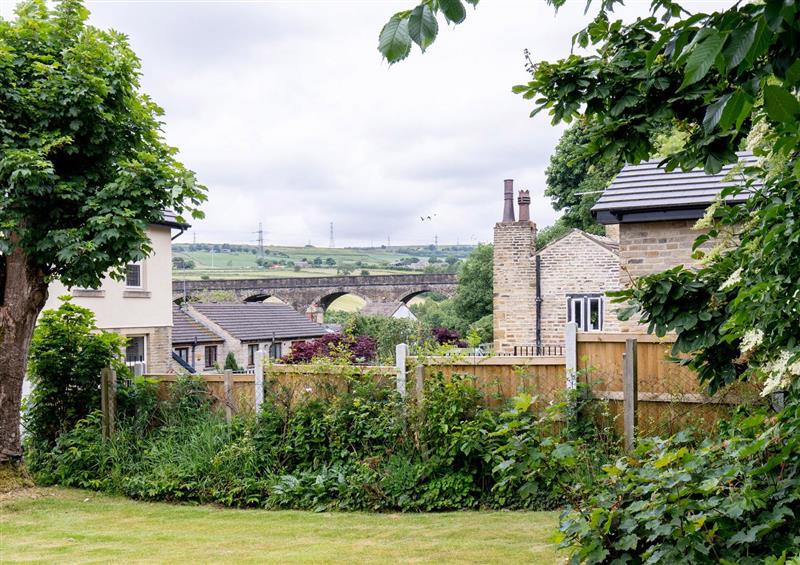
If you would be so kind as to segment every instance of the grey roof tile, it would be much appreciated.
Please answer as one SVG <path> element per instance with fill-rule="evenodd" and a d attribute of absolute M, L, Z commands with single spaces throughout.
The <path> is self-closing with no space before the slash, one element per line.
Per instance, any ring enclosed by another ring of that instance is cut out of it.
<path fill-rule="evenodd" d="M 196 337 L 198 343 L 203 343 L 222 342 L 223 338 L 192 318 L 177 306 L 173 304 L 172 318 L 173 322 L 172 335 L 172 343 L 179 344 L 193 343 Z"/>
<path fill-rule="evenodd" d="M 719 173 L 712 175 L 706 174 L 701 168 L 685 172 L 678 170 L 667 172 L 658 166 L 660 159 L 633 165 L 626 165 L 603 193 L 592 209 L 593 212 L 616 212 L 636 210 L 659 210 L 681 208 L 704 208 L 711 204 L 724 187 L 741 185 L 744 178 L 742 173 L 729 174 L 735 165 L 726 165 Z M 757 160 L 751 153 L 738 153 L 741 164 L 752 164 Z M 746 200 L 750 194 L 744 192 L 728 199 L 728 202 L 734 203 Z M 757 188 L 761 185 L 756 183 L 753 188 Z"/>
<path fill-rule="evenodd" d="M 191 306 L 207 317 L 236 338 L 243 341 L 259 341 L 273 339 L 306 338 L 322 336 L 326 333 L 325 327 L 308 319 L 290 306 L 283 304 L 257 303 L 221 304 L 192 304 Z"/>
<path fill-rule="evenodd" d="M 378 315 L 390 317 L 401 307 L 402 303 L 400 302 L 369 302 L 361 309 L 359 313 L 366 316 L 374 315 Z"/>

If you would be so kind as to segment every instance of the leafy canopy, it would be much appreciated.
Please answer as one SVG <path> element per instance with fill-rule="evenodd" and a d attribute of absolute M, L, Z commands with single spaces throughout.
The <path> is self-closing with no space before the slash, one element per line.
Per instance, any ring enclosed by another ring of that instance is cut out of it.
<path fill-rule="evenodd" d="M 97 29 L 86 24 L 88 13 L 81 0 L 63 0 L 50 9 L 43 0 L 27 0 L 18 6 L 15 20 L 0 20 L 0 229 L 0 252 L 7 253 L 13 245 L 21 247 L 31 265 L 69 285 L 96 286 L 108 269 L 119 271 L 126 262 L 143 258 L 151 251 L 145 233 L 148 224 L 161 220 L 164 208 L 201 217 L 197 207 L 204 199 L 204 188 L 196 183 L 195 176 L 175 159 L 176 150 L 165 143 L 161 131 L 163 110 L 139 90 L 140 63 L 122 33 Z"/>
<path fill-rule="evenodd" d="M 743 172 L 748 181 L 721 194 L 724 200 L 738 190 L 755 190 L 744 206 L 714 206 L 702 225 L 710 231 L 697 244 L 712 240 L 718 243 L 704 258 L 703 268 L 698 271 L 679 269 L 639 280 L 620 297 L 629 299 L 643 312 L 643 321 L 657 333 L 678 332 L 674 353 L 691 353 L 690 363 L 712 390 L 748 374 L 766 380 L 766 393 L 800 375 L 800 252 L 800 194 L 800 99 L 800 3 L 773 0 L 757 3 L 738 3 L 714 13 L 691 13 L 670 0 L 652 0 L 652 14 L 627 23 L 612 19 L 615 0 L 592 3 L 600 8 L 592 22 L 573 37 L 574 45 L 591 51 L 589 55 L 572 54 L 557 62 L 538 62 L 530 67 L 531 79 L 512 90 L 533 102 L 532 116 L 545 110 L 555 124 L 580 118 L 586 126 L 586 153 L 600 159 L 635 163 L 661 153 L 657 133 L 665 124 L 681 134 L 683 140 L 662 154 L 665 169 L 702 167 L 709 173 L 718 172 L 725 164 L 737 162 L 736 151 L 747 145 L 761 160 Z M 442 6 L 435 2 L 422 2 L 438 14 Z M 763 180 L 763 189 L 752 186 L 755 178 Z M 557 8 L 564 0 L 552 1 Z"/>

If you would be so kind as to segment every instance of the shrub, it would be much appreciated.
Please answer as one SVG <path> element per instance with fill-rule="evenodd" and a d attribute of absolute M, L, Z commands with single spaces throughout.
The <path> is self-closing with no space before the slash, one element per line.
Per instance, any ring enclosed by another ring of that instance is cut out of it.
<path fill-rule="evenodd" d="M 96 327 L 93 313 L 89 310 L 70 303 L 68 297 L 64 297 L 59 309 L 43 311 L 32 338 L 28 370 L 28 377 L 33 385 L 33 389 L 27 401 L 23 422 L 25 428 L 29 462 L 36 467 L 36 449 L 48 449 L 53 446 L 59 434 L 74 427 L 78 421 L 88 416 L 91 411 L 100 407 L 100 374 L 103 367 L 114 366 L 120 376 L 125 378 L 127 369 L 118 358 L 126 340 L 118 335 L 100 331 Z"/>
<path fill-rule="evenodd" d="M 632 455 L 605 466 L 595 494 L 562 515 L 560 526 L 562 545 L 572 551 L 571 563 L 578 563 L 782 563 L 800 547 L 800 523 L 797 519 L 800 509 L 800 403 L 795 398 L 778 417 L 770 417 L 764 410 L 737 418 L 723 428 L 721 437 L 699 441 L 688 432 L 681 432 L 670 438 L 642 440 Z"/>
<path fill-rule="evenodd" d="M 298 363 L 307 363 L 318 358 L 329 358 L 343 364 L 368 362 L 375 359 L 377 346 L 375 340 L 369 336 L 360 336 L 356 337 L 348 334 L 335 333 L 325 335 L 317 339 L 293 343 L 290 353 L 282 359 L 287 363 L 293 364 Z"/>
<path fill-rule="evenodd" d="M 232 351 L 227 354 L 224 365 L 224 370 L 239 371 L 240 369 L 237 363 L 234 353 Z"/>

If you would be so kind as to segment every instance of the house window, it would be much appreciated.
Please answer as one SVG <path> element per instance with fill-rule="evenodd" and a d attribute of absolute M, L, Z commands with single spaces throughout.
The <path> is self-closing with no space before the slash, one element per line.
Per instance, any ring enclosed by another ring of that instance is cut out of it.
<path fill-rule="evenodd" d="M 569 295 L 567 301 L 567 321 L 576 323 L 579 331 L 602 331 L 603 325 L 603 296 L 599 294 L 592 294 L 588 295 Z"/>
<path fill-rule="evenodd" d="M 142 279 L 142 266 L 140 262 L 126 264 L 126 286 L 129 288 L 143 288 Z"/>
<path fill-rule="evenodd" d="M 144 363 L 146 352 L 146 340 L 145 336 L 128 336 L 125 355 L 126 362 L 127 364 Z"/>
<path fill-rule="evenodd" d="M 255 366 L 256 353 L 259 349 L 259 344 L 248 344 L 248 366 L 251 367 Z"/>
<path fill-rule="evenodd" d="M 205 346 L 205 368 L 212 368 L 216 365 L 217 361 L 217 346 Z"/>
<path fill-rule="evenodd" d="M 269 351 L 269 355 L 271 359 L 278 359 L 282 357 L 282 342 L 275 342 L 270 345 Z"/>
<path fill-rule="evenodd" d="M 182 348 L 176 348 L 175 351 L 178 357 L 182 360 L 187 363 L 189 363 L 189 348 L 185 347 L 180 347 Z"/>

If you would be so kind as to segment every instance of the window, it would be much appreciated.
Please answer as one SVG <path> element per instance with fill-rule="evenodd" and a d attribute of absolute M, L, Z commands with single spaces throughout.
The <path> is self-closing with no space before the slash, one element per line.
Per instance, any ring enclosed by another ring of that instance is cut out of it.
<path fill-rule="evenodd" d="M 125 355 L 126 363 L 130 364 L 137 363 L 143 363 L 145 360 L 146 351 L 145 350 L 145 336 L 128 336 Z"/>
<path fill-rule="evenodd" d="M 142 267 L 141 263 L 135 262 L 137 263 L 129 263 L 126 268 L 126 286 L 130 288 L 143 288 L 142 279 Z"/>
<path fill-rule="evenodd" d="M 259 349 L 259 344 L 248 344 L 248 366 L 251 367 L 255 366 L 256 353 Z"/>
<path fill-rule="evenodd" d="M 217 362 L 217 346 L 205 346 L 205 368 L 211 368 L 215 366 Z"/>
<path fill-rule="evenodd" d="M 180 347 L 182 348 L 176 348 L 175 351 L 178 357 L 182 360 L 187 363 L 189 363 L 189 348 L 185 347 Z"/>
<path fill-rule="evenodd" d="M 587 295 L 569 295 L 567 301 L 567 314 L 568 322 L 576 322 L 579 331 L 602 331 L 603 325 L 603 296 L 598 294 L 589 294 Z"/>
<path fill-rule="evenodd" d="M 271 359 L 278 359 L 282 357 L 282 342 L 275 342 L 270 345 L 269 354 Z"/>

